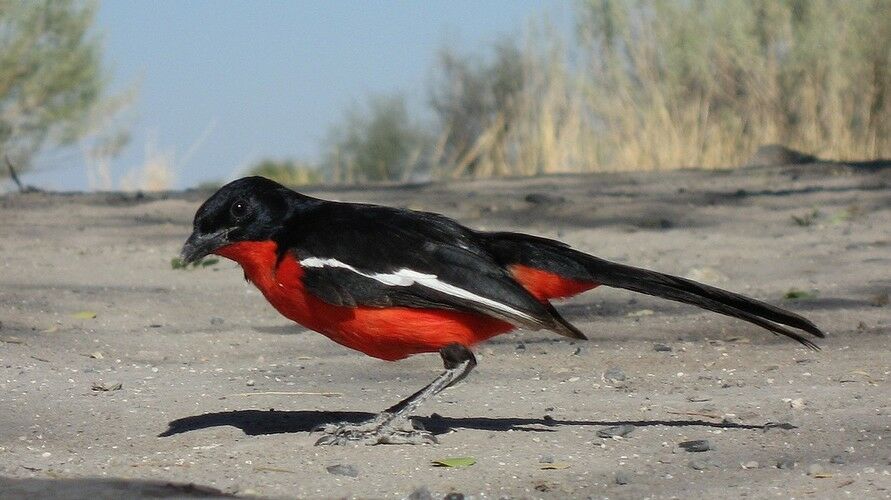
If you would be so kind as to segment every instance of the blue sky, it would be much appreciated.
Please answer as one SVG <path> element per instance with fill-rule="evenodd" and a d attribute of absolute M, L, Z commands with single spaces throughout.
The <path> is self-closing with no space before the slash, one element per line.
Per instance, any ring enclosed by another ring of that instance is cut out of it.
<path fill-rule="evenodd" d="M 501 36 L 521 33 L 530 18 L 546 16 L 563 29 L 571 29 L 572 3 L 558 0 L 352 1 L 151 1 L 105 1 L 100 8 L 96 24 L 105 41 L 105 61 L 110 73 L 112 91 L 138 81 L 140 92 L 132 111 L 132 139 L 124 153 L 114 161 L 113 176 L 118 179 L 130 169 L 143 163 L 147 146 L 174 155 L 178 173 L 175 187 L 185 188 L 206 180 L 233 179 L 253 162 L 264 157 L 317 160 L 327 130 L 350 105 L 376 93 L 405 92 L 418 107 L 425 101 L 425 89 L 438 48 L 446 44 L 463 52 L 479 52 Z M 44 156 L 26 181 L 55 189 L 87 189 L 86 174 L 78 152 Z"/>

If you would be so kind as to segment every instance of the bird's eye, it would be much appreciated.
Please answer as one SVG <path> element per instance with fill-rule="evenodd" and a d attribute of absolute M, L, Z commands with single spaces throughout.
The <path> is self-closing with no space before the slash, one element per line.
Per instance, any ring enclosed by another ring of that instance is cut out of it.
<path fill-rule="evenodd" d="M 230 211 L 233 217 L 240 218 L 244 216 L 247 212 L 247 204 L 243 201 L 239 200 L 232 204 L 230 208 Z"/>

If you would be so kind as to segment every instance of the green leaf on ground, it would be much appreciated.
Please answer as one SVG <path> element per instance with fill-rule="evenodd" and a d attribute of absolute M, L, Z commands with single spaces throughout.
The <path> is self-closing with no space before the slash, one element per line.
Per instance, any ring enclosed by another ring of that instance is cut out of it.
<path fill-rule="evenodd" d="M 431 461 L 433 465 L 439 467 L 468 467 L 474 465 L 476 462 L 475 458 L 471 457 L 451 457 Z"/>
<path fill-rule="evenodd" d="M 171 268 L 175 270 L 180 269 L 187 269 L 191 266 L 193 268 L 203 267 L 207 267 L 212 266 L 218 263 L 220 259 L 212 257 L 208 258 L 200 259 L 189 264 L 185 263 L 180 257 L 175 257 L 170 260 Z"/>
<path fill-rule="evenodd" d="M 93 319 L 97 317 L 97 313 L 92 311 L 78 311 L 80 312 L 73 313 L 72 316 L 76 319 Z"/>

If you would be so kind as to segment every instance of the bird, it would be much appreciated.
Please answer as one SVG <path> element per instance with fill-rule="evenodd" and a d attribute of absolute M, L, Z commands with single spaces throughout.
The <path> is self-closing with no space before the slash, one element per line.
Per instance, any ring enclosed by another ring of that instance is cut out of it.
<path fill-rule="evenodd" d="M 323 200 L 302 194 L 264 177 L 253 176 L 231 181 L 208 198 L 194 215 L 193 231 L 182 247 L 182 260 L 188 264 L 213 254 L 235 261 L 267 300 L 281 315 L 346 347 L 386 361 L 396 361 L 415 354 L 439 353 L 445 370 L 428 385 L 363 423 L 345 422 L 321 425 L 317 445 L 436 443 L 436 437 L 411 422 L 410 417 L 424 401 L 465 378 L 478 363 L 471 349 L 478 343 L 518 329 L 545 330 L 579 341 L 587 337 L 559 313 L 551 301 L 574 296 L 600 286 L 619 288 L 681 302 L 752 323 L 775 334 L 786 336 L 813 350 L 820 349 L 806 334 L 824 339 L 825 333 L 807 318 L 767 303 L 688 279 L 598 258 L 556 240 L 517 232 L 477 231 L 441 214 L 377 205 Z"/>

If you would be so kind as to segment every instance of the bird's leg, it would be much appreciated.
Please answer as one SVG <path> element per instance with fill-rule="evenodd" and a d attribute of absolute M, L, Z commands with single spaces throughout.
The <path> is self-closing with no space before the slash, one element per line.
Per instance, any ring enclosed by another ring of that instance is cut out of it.
<path fill-rule="evenodd" d="M 315 444 L 320 445 L 341 445 L 353 442 L 362 442 L 369 445 L 380 444 L 413 444 L 436 443 L 436 438 L 430 433 L 424 430 L 414 429 L 408 418 L 423 402 L 466 377 L 477 363 L 473 353 L 465 346 L 455 343 L 439 350 L 446 370 L 428 385 L 367 421 L 359 424 L 344 423 L 324 425 L 317 429 L 325 433 Z"/>

